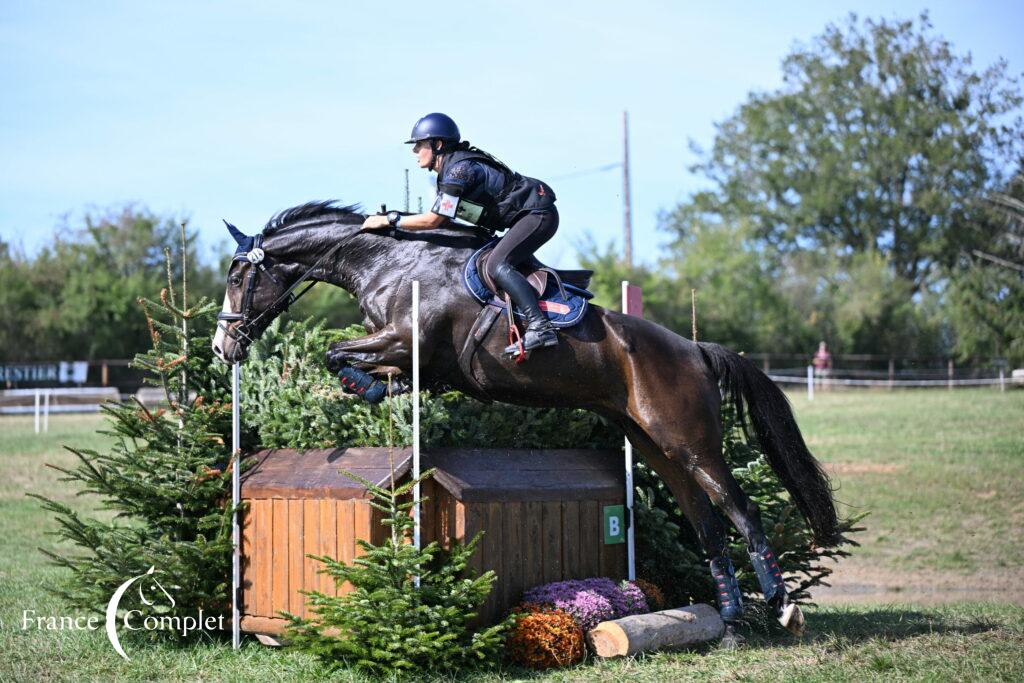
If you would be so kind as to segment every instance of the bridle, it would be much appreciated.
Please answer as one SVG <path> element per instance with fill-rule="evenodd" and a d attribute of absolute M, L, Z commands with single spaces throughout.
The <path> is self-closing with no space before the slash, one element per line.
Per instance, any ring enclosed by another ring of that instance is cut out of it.
<path fill-rule="evenodd" d="M 312 274 L 328 259 L 335 254 L 345 241 L 338 242 L 326 252 L 291 285 L 286 287 L 266 266 L 268 262 L 267 256 L 262 247 L 263 234 L 254 235 L 252 246 L 248 251 L 236 253 L 231 262 L 242 261 L 252 264 L 243 294 L 240 312 L 219 312 L 216 320 L 229 323 L 225 325 L 218 321 L 218 326 L 233 340 L 246 346 L 255 342 L 262 330 L 257 326 L 263 318 L 269 314 L 271 319 L 287 311 L 291 305 L 305 294 L 316 284 L 316 280 L 310 281 L 305 288 L 296 294 L 295 290 L 301 285 L 311 279 Z M 258 277 L 260 273 L 265 274 L 282 292 L 269 306 L 254 317 L 251 316 L 252 301 L 257 288 Z M 242 321 L 239 325 L 231 330 L 230 322 Z"/>

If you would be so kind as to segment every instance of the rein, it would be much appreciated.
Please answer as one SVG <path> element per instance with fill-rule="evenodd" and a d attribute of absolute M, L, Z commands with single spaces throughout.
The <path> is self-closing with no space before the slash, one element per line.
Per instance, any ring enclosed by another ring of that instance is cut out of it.
<path fill-rule="evenodd" d="M 291 305 L 309 291 L 317 282 L 312 280 L 298 295 L 294 293 L 299 286 L 311 279 L 311 275 L 344 244 L 345 240 L 340 241 L 327 251 L 290 286 L 286 288 L 267 308 L 253 318 L 249 318 L 253 295 L 256 289 L 257 277 L 260 272 L 268 276 L 278 287 L 283 287 L 281 281 L 268 270 L 265 264 L 266 254 L 262 248 L 263 234 L 255 235 L 252 249 L 242 254 L 236 254 L 232 261 L 246 261 L 253 265 L 248 278 L 240 312 L 220 312 L 217 316 L 218 321 L 229 322 L 242 321 L 233 331 L 229 325 L 218 324 L 228 336 L 239 342 L 239 337 L 247 344 L 254 343 L 253 329 L 266 314 L 278 315 L 288 310 Z"/>

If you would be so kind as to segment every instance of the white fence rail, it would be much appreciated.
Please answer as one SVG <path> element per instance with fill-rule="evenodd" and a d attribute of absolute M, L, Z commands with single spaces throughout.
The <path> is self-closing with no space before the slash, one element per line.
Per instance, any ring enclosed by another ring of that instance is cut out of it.
<path fill-rule="evenodd" d="M 1024 386 L 1024 376 L 1015 371 L 1011 379 L 1007 379 L 1004 371 L 1000 370 L 998 376 L 986 378 L 955 379 L 951 377 L 944 379 L 914 379 L 910 380 L 880 379 L 840 378 L 815 373 L 813 366 L 807 366 L 805 376 L 793 375 L 769 374 L 768 377 L 778 384 L 800 385 L 807 386 L 808 400 L 813 400 L 815 388 L 842 387 L 859 387 L 893 389 L 898 388 L 944 388 L 998 386 L 1002 392 L 1009 385 Z"/>

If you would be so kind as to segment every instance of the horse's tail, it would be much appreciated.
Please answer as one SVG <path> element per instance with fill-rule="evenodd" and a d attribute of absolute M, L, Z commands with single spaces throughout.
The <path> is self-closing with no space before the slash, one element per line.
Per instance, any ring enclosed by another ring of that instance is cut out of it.
<path fill-rule="evenodd" d="M 757 438 L 771 467 L 778 476 L 812 529 L 817 544 L 828 547 L 835 546 L 842 540 L 830 483 L 821 466 L 809 451 L 798 428 L 787 397 L 767 376 L 748 359 L 717 344 L 698 342 L 706 360 L 721 384 L 725 397 L 735 405 L 738 420 L 746 433 L 748 415 Z"/>

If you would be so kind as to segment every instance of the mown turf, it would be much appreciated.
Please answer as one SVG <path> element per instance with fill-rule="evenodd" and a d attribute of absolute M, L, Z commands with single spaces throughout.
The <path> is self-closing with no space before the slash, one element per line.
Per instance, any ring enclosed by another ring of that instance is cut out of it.
<path fill-rule="evenodd" d="M 981 570 L 1020 569 L 1024 563 L 1024 391 L 985 390 L 893 392 L 845 392 L 819 393 L 811 404 L 803 394 L 792 394 L 796 415 L 812 450 L 819 459 L 830 463 L 878 466 L 835 475 L 836 498 L 847 505 L 847 510 L 869 510 L 857 557 L 896 570 L 933 570 L 967 575 Z"/>
<path fill-rule="evenodd" d="M 995 568 L 1011 573 L 1020 569 L 1024 500 L 1024 392 L 820 393 L 813 405 L 795 393 L 792 398 L 809 443 L 823 461 L 855 466 L 840 470 L 838 498 L 871 513 L 856 559 L 893 570 L 955 571 L 966 582 Z M 40 615 L 70 615 L 47 586 L 60 582 L 61 572 L 49 566 L 36 547 L 55 547 L 46 534 L 55 524 L 24 492 L 44 493 L 87 509 L 96 507 L 96 500 L 78 499 L 43 462 L 70 464 L 74 457 L 59 448 L 62 442 L 97 449 L 109 441 L 94 431 L 103 424 L 97 417 L 55 416 L 48 436 L 34 436 L 29 418 L 0 418 L 0 681 L 49 680 L 196 680 L 225 681 L 366 680 L 352 671 L 328 672 L 308 656 L 265 648 L 251 641 L 238 653 L 219 641 L 180 648 L 121 637 L 132 660 L 127 663 L 113 652 L 103 631 L 51 631 L 20 627 L 24 609 Z M 906 604 L 819 607 L 808 609 L 809 636 L 800 642 L 783 633 L 752 635 L 744 649 L 654 655 L 626 661 L 588 662 L 570 669 L 540 674 L 511 668 L 485 674 L 463 673 L 463 680 L 498 681 L 532 679 L 549 681 L 788 680 L 1024 680 L 1024 609 L 1010 605 L 964 602 L 935 607 Z"/>

